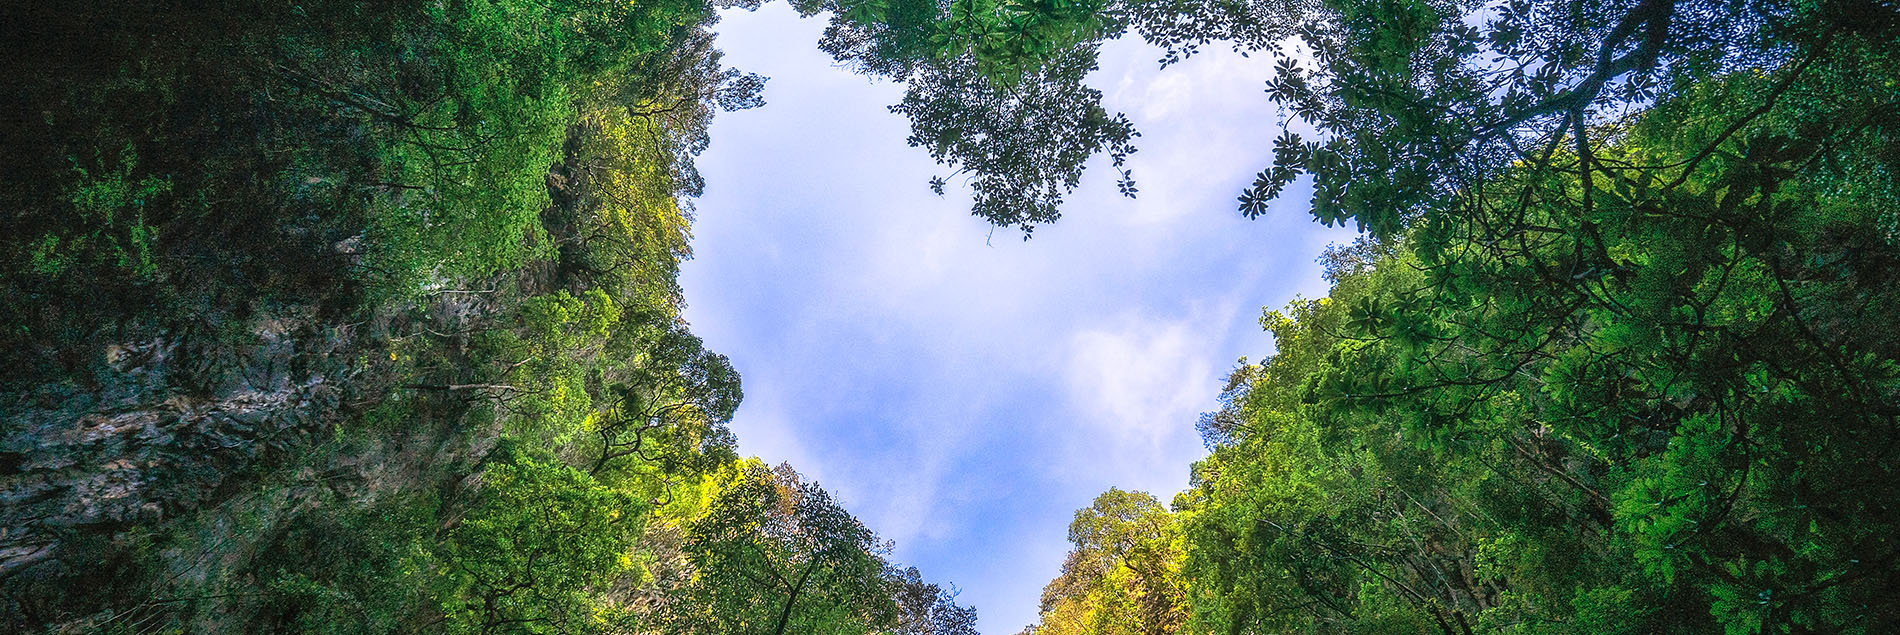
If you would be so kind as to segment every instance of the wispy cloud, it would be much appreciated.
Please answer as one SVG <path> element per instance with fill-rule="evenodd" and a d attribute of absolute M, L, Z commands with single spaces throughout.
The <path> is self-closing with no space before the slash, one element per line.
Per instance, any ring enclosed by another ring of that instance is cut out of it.
<path fill-rule="evenodd" d="M 1083 417 L 1081 422 L 1101 433 L 1111 434 L 1118 443 L 1152 445 L 1163 437 L 1179 432 L 1181 420 L 1189 419 L 1207 399 L 1207 388 L 1213 377 L 1209 341 L 1204 334 L 1191 331 L 1187 322 L 1127 319 L 1114 326 L 1090 328 L 1070 337 L 1069 361 L 1064 373 L 1071 407 Z"/>

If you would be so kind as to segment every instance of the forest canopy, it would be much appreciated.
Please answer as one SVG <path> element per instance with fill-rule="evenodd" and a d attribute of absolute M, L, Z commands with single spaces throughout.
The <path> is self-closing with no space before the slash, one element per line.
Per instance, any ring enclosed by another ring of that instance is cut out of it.
<path fill-rule="evenodd" d="M 1322 256 L 1331 292 L 1263 313 L 1276 352 L 1233 368 L 1215 410 L 1194 423 L 1209 451 L 1173 500 L 1112 488 L 1073 517 L 1070 552 L 1026 633 L 1881 633 L 1899 630 L 1900 334 L 1900 8 L 1874 0 L 1497 0 L 792 0 L 797 12 L 829 20 L 819 48 L 857 72 L 901 82 L 912 144 L 968 185 L 977 217 L 1025 233 L 1056 220 L 1087 165 L 1102 154 L 1131 197 L 1137 121 L 1107 110 L 1086 80 L 1105 41 L 1133 35 L 1160 48 L 1164 68 L 1211 46 L 1230 47 L 1276 69 L 1263 91 L 1288 122 L 1234 207 L 1251 219 L 1305 178 L 1312 217 L 1362 234 Z M 680 317 L 694 198 L 707 186 L 693 164 L 716 113 L 761 106 L 765 79 L 724 65 L 712 29 L 719 10 L 757 2 L 550 0 L 17 4 L 0 10 L 8 83 L 0 244 L 0 620 L 37 632 L 974 633 L 975 611 L 890 557 L 893 548 L 798 470 L 740 457 L 729 425 L 743 400 L 739 373 Z"/>
<path fill-rule="evenodd" d="M 1900 626 L 1895 459 L 1900 423 L 1900 345 L 1889 326 L 1900 307 L 1900 200 L 1895 178 L 1900 163 L 1900 11 L 1870 2 L 1680 4 L 1651 0 L 1626 4 L 1335 2 L 1312 6 L 1271 5 L 1299 15 L 1284 40 L 1229 39 L 1240 48 L 1273 51 L 1279 72 L 1266 90 L 1308 133 L 1289 130 L 1275 144 L 1275 161 L 1239 199 L 1242 214 L 1256 216 L 1297 177 L 1313 178 L 1312 214 L 1323 223 L 1356 222 L 1363 237 L 1324 256 L 1332 292 L 1264 314 L 1278 350 L 1260 364 L 1239 363 L 1216 411 L 1197 424 L 1210 451 L 1170 509 L 1113 515 L 1117 565 L 1096 565 L 1099 515 L 1130 495 L 1113 490 L 1076 516 L 1070 562 L 1046 591 L 1036 633 L 1497 632 L 1882 633 Z M 1188 36 L 1156 41 L 1184 55 L 1227 19 L 1186 18 Z"/>
<path fill-rule="evenodd" d="M 678 265 L 690 255 L 691 201 L 705 186 L 694 165 L 716 112 L 759 107 L 764 78 L 725 66 L 711 30 L 717 8 L 699 0 L 375 2 L 13 4 L 0 11 L 9 89 L 3 191 L 9 229 L 0 236 L 0 343 L 0 622 L 22 632 L 599 633 L 973 633 L 974 611 L 890 557 L 891 547 L 793 468 L 739 458 L 729 424 L 743 396 L 739 374 L 682 320 Z"/>

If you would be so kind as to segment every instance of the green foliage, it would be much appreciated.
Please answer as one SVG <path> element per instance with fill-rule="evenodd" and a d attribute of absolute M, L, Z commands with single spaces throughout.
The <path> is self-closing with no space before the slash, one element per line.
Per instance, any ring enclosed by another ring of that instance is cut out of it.
<path fill-rule="evenodd" d="M 1261 365 L 1240 365 L 1200 428 L 1211 449 L 1172 511 L 1186 546 L 1178 559 L 1189 613 L 1183 632 L 1535 632 L 1887 632 L 1900 623 L 1900 607 L 1880 590 L 1894 585 L 1896 514 L 1892 473 L 1900 343 L 1885 323 L 1900 302 L 1900 248 L 1885 230 L 1893 212 L 1840 196 L 1853 191 L 1882 201 L 1893 190 L 1896 86 L 1893 19 L 1845 19 L 1854 5 L 1764 7 L 1778 27 L 1693 3 L 1594 7 L 1580 15 L 1530 2 L 1510 6 L 1478 32 L 1445 6 L 1379 2 L 1318 7 L 1301 39 L 1316 52 L 1317 70 L 1286 63 L 1271 92 L 1330 137 L 1322 144 L 1284 137 L 1278 165 L 1256 186 L 1262 201 L 1304 171 L 1317 175 L 1314 213 L 1329 223 L 1354 219 L 1372 234 L 1324 256 L 1332 293 L 1264 315 L 1279 350 Z M 1483 35 L 1505 71 L 1472 66 L 1469 39 Z M 1698 40 L 1699 29 L 1740 29 L 1741 41 Z M 1512 65 L 1546 59 L 1538 78 L 1512 76 Z M 1100 598 L 1073 612 L 1106 614 L 1116 602 Z M 1637 113 L 1607 118 L 1613 104 Z"/>
<path fill-rule="evenodd" d="M 793 4 L 804 16 L 831 11 L 831 25 L 819 48 L 863 72 L 907 82 L 906 97 L 891 109 L 911 119 L 910 145 L 924 148 L 953 175 L 967 173 L 975 199 L 973 213 L 997 225 L 1019 227 L 1027 237 L 1035 226 L 1056 220 L 1063 197 L 1079 183 L 1084 163 L 1097 152 L 1108 152 L 1121 176 L 1119 186 L 1126 196 L 1136 193 L 1131 176 L 1123 167 L 1136 134 L 1125 116 L 1109 114 L 1100 104 L 1101 93 L 1081 82 L 1095 67 L 1100 40 L 1120 33 L 1124 26 L 1103 2 L 958 0 L 953 2 L 801 0 Z M 948 184 L 947 177 L 934 177 L 930 186 L 940 195 Z"/>
<path fill-rule="evenodd" d="M 417 616 L 417 607 L 428 602 L 429 572 L 435 561 L 428 534 L 420 529 L 434 526 L 435 501 L 405 498 L 362 510 L 340 510 L 331 514 L 307 514 L 297 519 L 269 548 L 259 566 L 266 598 L 256 627 L 279 632 L 318 633 L 369 633 L 401 630 Z M 326 567 L 313 567 L 310 563 L 333 563 Z"/>
<path fill-rule="evenodd" d="M 599 377 L 606 393 L 588 427 L 596 434 L 599 445 L 592 469 L 598 472 L 623 459 L 634 459 L 660 467 L 664 472 L 705 473 L 731 462 L 734 439 L 727 427 L 742 398 L 739 376 L 725 357 L 704 349 L 702 341 L 676 324 L 663 325 L 614 342 L 609 354 L 625 354 L 631 362 Z M 581 445 L 593 449 L 593 438 Z"/>
<path fill-rule="evenodd" d="M 484 471 L 482 495 L 462 521 L 450 530 L 438 551 L 441 607 L 446 632 L 491 632 L 498 628 L 527 633 L 592 631 L 604 623 L 603 613 L 610 609 L 600 595 L 611 583 L 635 569 L 632 558 L 647 510 L 646 504 L 627 493 L 597 484 L 591 476 L 546 457 L 535 458 L 518 451 L 506 451 Z"/>
<path fill-rule="evenodd" d="M 1035 226 L 1056 220 L 1062 197 L 1079 183 L 1082 166 L 1093 154 L 1106 148 L 1118 170 L 1131 152 L 1134 133 L 1125 116 L 1110 116 L 1099 104 L 1100 92 L 1079 83 L 1095 66 L 1095 48 L 1060 51 L 1014 84 L 1004 85 L 986 76 L 981 61 L 966 55 L 933 63 L 909 78 L 905 100 L 891 108 L 908 116 L 913 124 L 909 144 L 929 149 L 939 162 L 959 173 L 968 171 L 975 199 L 973 213 L 999 226 L 1017 226 L 1028 236 Z M 1123 193 L 1133 196 L 1134 184 L 1125 170 L 1122 174 Z M 940 176 L 931 185 L 941 195 L 947 182 Z"/>
<path fill-rule="evenodd" d="M 1181 539 L 1175 520 L 1159 502 L 1147 494 L 1113 489 L 1098 497 L 1092 506 L 1077 512 L 1068 535 L 1074 548 L 1064 562 L 1062 574 L 1043 590 L 1041 621 L 1025 631 L 1038 635 L 1114 634 L 1127 633 L 1155 634 L 1176 632 L 1185 616 L 1183 582 L 1180 577 Z"/>
<path fill-rule="evenodd" d="M 133 515 L 20 520 L 28 533 L 0 532 L 7 553 L 35 556 L 52 540 L 50 565 L 20 573 L 9 555 L 0 618 L 18 628 L 120 632 L 641 632 L 730 622 L 773 596 L 687 547 L 690 529 L 711 524 L 784 521 L 781 507 L 733 503 L 759 493 L 720 479 L 739 472 L 728 424 L 741 399 L 740 376 L 680 320 L 679 262 L 690 255 L 690 203 L 705 185 L 693 166 L 715 112 L 759 106 L 763 78 L 724 67 L 713 43 L 711 6 L 701 0 L 392 2 L 314 0 L 290 4 L 178 3 L 0 10 L 33 57 L 3 118 L 23 124 L 32 143 L 9 148 L 3 203 L 19 213 L 0 250 L 0 314 L 8 404 L 24 403 L 12 386 L 55 386 L 85 413 L 103 393 L 169 413 L 147 440 L 103 448 L 100 463 L 154 465 L 152 481 L 193 496 L 149 501 Z M 839 574 L 809 575 L 795 624 L 923 635 L 970 633 L 975 614 L 913 570 L 889 565 L 885 545 L 811 484 L 793 486 L 809 503 L 798 532 L 832 526 Z M 182 418 L 214 420 L 210 449 L 163 428 Z M 177 455 L 209 454 L 222 462 L 178 476 Z M 288 410 L 301 426 L 277 432 L 255 424 Z M 279 391 L 306 389 L 310 403 L 272 403 Z M 786 542 L 777 554 L 805 563 L 810 549 Z M 734 612 L 707 623 L 704 597 Z"/>
<path fill-rule="evenodd" d="M 155 228 L 145 222 L 144 211 L 148 204 L 156 205 L 160 196 L 170 193 L 170 181 L 156 176 L 145 176 L 135 181 L 129 181 L 139 162 L 133 148 L 129 145 L 117 159 L 117 168 L 96 176 L 82 167 L 74 166 L 77 179 L 69 200 L 76 214 L 77 235 L 45 234 L 30 247 L 30 267 L 37 274 L 57 276 L 77 261 L 100 261 L 139 278 L 149 278 L 157 271 L 152 252 L 157 237 Z"/>
<path fill-rule="evenodd" d="M 954 595 L 922 581 L 915 569 L 898 570 L 883 559 L 890 547 L 836 503 L 829 494 L 785 465 L 770 470 L 755 459 L 732 464 L 720 474 L 717 492 L 702 516 L 691 521 L 686 530 L 687 549 L 698 574 L 680 590 L 684 610 L 669 615 L 663 633 L 833 634 L 883 632 L 911 635 L 966 635 L 973 632 L 974 611 L 954 604 Z"/>
<path fill-rule="evenodd" d="M 568 442 L 581 428 L 594 407 L 587 388 L 589 365 L 597 363 L 622 315 L 618 305 L 605 292 L 593 288 L 582 299 L 563 291 L 521 300 L 512 328 L 494 329 L 483 333 L 476 343 L 479 356 L 494 360 L 496 377 L 486 382 L 448 386 L 452 390 L 472 390 L 494 395 L 507 423 L 517 432 L 539 436 L 556 445 Z"/>
<path fill-rule="evenodd" d="M 371 237 L 385 250 L 370 252 L 372 265 L 389 271 L 418 271 L 422 277 L 399 282 L 417 284 L 432 276 L 460 277 L 485 275 L 517 266 L 534 257 L 544 257 L 548 239 L 537 219 L 549 203 L 545 172 L 558 158 L 577 107 L 593 82 L 623 71 L 642 55 L 658 54 L 671 43 L 675 23 L 698 20 L 705 7 L 697 3 L 535 2 L 486 1 L 437 6 L 428 11 L 426 30 L 451 34 L 412 54 L 429 61 L 426 71 L 442 78 L 442 93 L 412 104 L 399 101 L 379 111 L 380 101 L 345 95 L 339 98 L 381 121 L 389 133 L 378 158 L 398 195 L 376 220 Z"/>
<path fill-rule="evenodd" d="M 138 316 L 162 322 L 216 321 L 226 294 L 275 302 L 327 302 L 345 307 L 425 300 L 434 292 L 553 258 L 571 245 L 573 226 L 544 226 L 542 214 L 557 206 L 571 139 L 588 137 L 582 122 L 668 100 L 669 116 L 650 125 L 626 153 L 657 153 L 613 166 L 622 173 L 662 174 L 641 193 L 646 206 L 672 205 L 673 194 L 701 191 L 690 158 L 705 147 L 705 125 L 715 109 L 756 106 L 761 79 L 722 67 L 705 25 L 712 15 L 702 0 L 627 3 L 590 0 L 362 3 L 355 0 L 321 0 L 290 5 L 203 3 L 180 7 L 157 20 L 132 6 L 103 5 L 65 14 L 26 7 L 8 23 L 38 24 L 26 46 L 46 53 L 21 71 L 19 111 L 7 114 L 36 145 L 17 148 L 7 166 L 19 184 L 3 193 L 20 218 L 5 250 L 7 295 L 22 299 L 5 316 L 8 337 L 63 336 L 81 340 L 106 321 Z M 591 244 L 595 268 L 649 268 L 636 279 L 656 296 L 677 295 L 670 268 L 684 254 L 685 215 L 642 212 L 643 224 L 629 239 L 636 252 Z M 104 289 L 97 299 L 73 301 L 66 288 Z M 50 353 L 17 362 L 33 371 Z"/>
<path fill-rule="evenodd" d="M 1888 632 L 1899 624 L 1893 431 L 1900 399 L 1900 338 L 1886 324 L 1899 309 L 1900 18 L 1871 2 L 1450 3 L 1413 1 L 808 0 L 796 9 L 833 14 L 821 48 L 861 71 L 904 81 L 912 142 L 970 181 L 978 216 L 1025 231 L 1055 219 L 1090 157 L 1106 150 L 1129 196 L 1133 125 L 1084 84 L 1103 42 L 1132 30 L 1163 49 L 1165 67 L 1217 39 L 1279 61 L 1268 96 L 1321 136 L 1286 133 L 1239 207 L 1253 217 L 1304 174 L 1314 176 L 1314 216 L 1371 230 L 1366 239 L 1325 256 L 1331 295 L 1264 315 L 1279 350 L 1260 364 L 1239 363 L 1200 429 L 1210 451 L 1169 511 L 1148 495 L 1112 490 L 1075 517 L 1071 558 L 1045 592 L 1040 633 L 1307 632 Z M 138 340 L 180 362 L 155 401 L 182 404 L 262 392 L 233 360 L 273 345 L 349 361 L 308 379 L 346 394 L 308 434 L 366 454 L 281 459 L 307 440 L 238 439 L 272 449 L 213 469 L 200 500 L 156 501 L 135 516 L 31 530 L 60 540 L 59 578 L 0 577 L 8 592 L 53 600 L 5 606 L 48 627 L 187 630 L 244 622 L 255 630 L 353 632 L 969 633 L 975 616 L 949 593 L 886 561 L 889 547 L 796 471 L 735 460 L 729 424 L 741 396 L 738 374 L 679 321 L 678 262 L 690 254 L 687 197 L 704 188 L 692 164 L 715 110 L 756 107 L 763 80 L 722 66 L 702 1 L 313 2 L 9 8 L 30 56 L 7 116 L 36 142 L 10 149 L 1 201 L 17 214 L 0 250 L 6 385 L 56 385 L 38 399 L 119 389 L 104 350 Z M 444 468 L 418 456 L 465 452 L 468 463 Z M 258 333 L 296 321 L 300 336 Z M 269 497 L 231 498 L 260 481 Z"/>
<path fill-rule="evenodd" d="M 819 47 L 864 72 L 910 83 L 901 111 L 914 123 L 910 142 L 954 170 L 972 174 L 975 213 L 998 225 L 1029 229 L 1057 219 L 1062 195 L 1077 185 L 1083 162 L 1100 151 L 1112 156 L 1124 195 L 1135 192 L 1124 163 L 1138 134 L 1124 116 L 1107 117 L 1097 93 L 1082 84 L 1101 43 L 1132 30 L 1163 50 L 1162 67 L 1179 62 L 1214 40 L 1225 41 L 1242 54 L 1270 50 L 1278 71 L 1266 92 L 1285 113 L 1321 135 L 1314 141 L 1289 128 L 1274 143 L 1274 161 L 1237 200 L 1242 214 L 1256 218 L 1297 178 L 1313 176 L 1311 213 L 1325 225 L 1352 223 L 1391 239 L 1422 218 L 1459 212 L 1443 193 L 1472 191 L 1518 162 L 1545 165 L 1560 147 L 1589 148 L 1602 127 L 1620 124 L 1632 108 L 1713 80 L 1802 58 L 1809 52 L 1858 56 L 1858 66 L 1886 67 L 1892 61 L 1877 50 L 1892 43 L 1896 27 L 1889 8 L 1858 0 L 1812 3 L 1627 0 L 1580 7 L 1561 2 L 1527 1 L 1496 7 L 1412 0 L 1333 2 L 1223 0 L 1158 2 L 957 0 L 933 6 L 914 2 L 811 2 L 795 3 L 804 15 L 830 10 L 833 23 Z M 1816 105 L 1859 115 L 1807 122 L 1815 129 L 1847 130 L 1891 116 L 1878 96 Z M 1892 203 L 1894 191 L 1876 179 L 1835 183 Z M 1052 134 L 1016 130 L 1028 118 Z M 1782 88 L 1764 85 L 1773 102 Z"/>

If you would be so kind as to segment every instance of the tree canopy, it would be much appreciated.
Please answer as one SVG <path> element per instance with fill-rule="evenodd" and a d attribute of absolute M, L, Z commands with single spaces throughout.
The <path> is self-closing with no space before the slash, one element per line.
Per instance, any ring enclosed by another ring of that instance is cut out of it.
<path fill-rule="evenodd" d="M 1311 6 L 1268 92 L 1320 139 L 1287 133 L 1276 144 L 1276 162 L 1240 200 L 1250 217 L 1301 174 L 1314 178 L 1313 214 L 1324 222 L 1356 221 L 1367 233 L 1321 258 L 1333 286 L 1327 298 L 1296 301 L 1261 318 L 1278 342 L 1272 357 L 1234 369 L 1217 410 L 1197 424 L 1211 451 L 1167 516 L 1181 534 L 1180 586 L 1190 617 L 1173 632 L 1727 632 L 1885 632 L 1900 624 L 1900 608 L 1880 590 L 1894 586 L 1895 448 L 1900 351 L 1887 327 L 1896 308 L 1895 148 L 1900 148 L 1899 12 L 1863 3 L 1511 3 L 1478 5 L 1376 2 Z M 1070 609 L 1045 606 L 1043 630 Z M 1113 603 L 1093 600 L 1084 610 L 1105 613 Z"/>
<path fill-rule="evenodd" d="M 1267 165 L 1235 205 L 1256 218 L 1299 179 L 1312 179 L 1311 215 L 1362 234 L 1323 256 L 1331 292 L 1263 313 L 1277 350 L 1256 364 L 1242 359 L 1197 427 L 1209 451 L 1172 501 L 1113 488 L 1073 517 L 1070 551 L 1027 633 L 1881 633 L 1899 630 L 1900 334 L 1900 9 L 1878 0 L 1498 0 L 793 0 L 802 15 L 830 14 L 820 48 L 857 71 L 902 82 L 911 143 L 969 184 L 976 216 L 1025 233 L 1057 219 L 1090 160 L 1104 154 L 1130 197 L 1137 122 L 1106 110 L 1086 80 L 1104 43 L 1131 33 L 1160 48 L 1164 68 L 1219 44 L 1276 69 L 1263 94 L 1288 116 Z M 17 4 L 0 10 L 9 80 L 0 259 L 0 405 L 0 619 L 21 629 L 56 632 L 974 633 L 975 610 L 889 557 L 893 548 L 797 470 L 739 458 L 731 430 L 743 393 L 738 372 L 681 319 L 680 261 L 690 256 L 691 199 L 706 187 L 694 164 L 716 112 L 761 106 L 764 78 L 725 66 L 711 30 L 718 10 L 757 2 L 554 0 Z"/>
<path fill-rule="evenodd" d="M 739 373 L 682 320 L 678 266 L 690 253 L 691 201 L 705 186 L 694 165 L 716 113 L 760 106 L 764 78 L 727 67 L 713 39 L 716 5 L 701 1 L 477 0 L 448 2 L 317 0 L 293 3 L 13 3 L 0 11 L 10 98 L 3 108 L 8 229 L 0 238 L 0 409 L 0 491 L 9 502 L 0 522 L 0 622 L 24 632 L 639 633 L 973 632 L 974 612 L 912 570 L 888 562 L 889 545 L 788 466 L 774 472 L 738 457 L 729 424 L 743 398 Z M 782 587 L 752 585 L 774 575 L 796 582 Z M 83 433 L 100 422 L 124 435 Z"/>

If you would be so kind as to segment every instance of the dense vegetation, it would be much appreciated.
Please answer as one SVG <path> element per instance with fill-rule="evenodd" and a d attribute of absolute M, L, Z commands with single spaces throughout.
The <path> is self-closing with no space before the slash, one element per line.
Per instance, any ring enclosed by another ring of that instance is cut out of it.
<path fill-rule="evenodd" d="M 736 458 L 727 424 L 740 400 L 739 378 L 725 358 L 707 350 L 679 317 L 678 263 L 688 255 L 688 202 L 703 186 L 692 165 L 714 111 L 758 106 L 763 79 L 723 67 L 709 31 L 714 9 L 700 0 L 391 2 L 319 0 L 293 3 L 123 3 L 85 8 L 26 2 L 4 9 L 8 99 L 0 317 L 3 437 L 0 441 L 0 623 L 28 632 L 969 633 L 975 616 L 914 571 L 887 562 L 888 546 L 795 471 Z"/>
<path fill-rule="evenodd" d="M 1179 14 L 1186 36 L 1160 35 L 1171 52 L 1226 33 L 1231 21 L 1282 10 L 1287 43 L 1234 38 L 1241 48 L 1274 48 L 1280 71 L 1267 93 L 1322 140 L 1287 132 L 1276 144 L 1276 161 L 1239 200 L 1250 217 L 1300 175 L 1314 175 L 1313 215 L 1324 223 L 1356 221 L 1365 237 L 1325 256 L 1332 293 L 1265 314 L 1279 350 L 1260 365 L 1242 363 L 1199 428 L 1211 452 L 1169 508 L 1147 495 L 1111 490 L 1075 517 L 1070 558 L 1044 593 L 1041 620 L 1028 633 L 1529 632 L 1888 633 L 1900 628 L 1900 498 L 1900 341 L 1891 328 L 1900 300 L 1900 11 L 1863 3 L 1446 3 L 1343 0 L 1312 5 L 1217 3 Z"/>
<path fill-rule="evenodd" d="M 822 48 L 859 71 L 904 82 L 913 143 L 970 180 L 976 215 L 1026 232 L 1053 220 L 1090 159 L 1106 152 L 1131 197 L 1135 128 L 1083 83 L 1101 43 L 1131 31 L 1162 48 L 1166 66 L 1215 41 L 1274 60 L 1279 76 L 1265 88 L 1291 120 L 1238 211 L 1256 217 L 1296 180 L 1311 176 L 1315 219 L 1361 227 L 1364 239 L 1325 255 L 1332 293 L 1265 314 L 1278 351 L 1260 364 L 1242 362 L 1199 429 L 1211 451 L 1173 502 L 1113 489 L 1075 516 L 1072 551 L 1028 633 L 1509 632 L 1885 633 L 1900 629 L 1900 446 L 1900 57 L 1900 9 L 1870 0 L 1669 0 L 1450 2 L 1419 0 L 795 0 L 803 14 L 831 13 Z M 4 623 L 45 631 L 964 633 L 975 619 L 946 592 L 886 560 L 886 545 L 795 470 L 736 458 L 727 424 L 740 398 L 738 375 L 680 321 L 676 266 L 688 253 L 689 198 L 703 186 L 692 165 L 714 110 L 758 106 L 762 79 L 722 66 L 703 1 L 479 0 L 428 3 L 322 0 L 298 3 L 154 3 L 94 9 L 17 5 L 2 15 L 15 96 L 7 108 L 0 360 L 0 585 Z"/>

